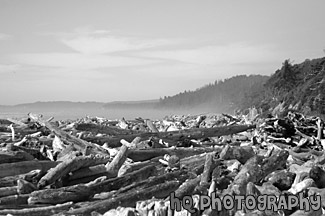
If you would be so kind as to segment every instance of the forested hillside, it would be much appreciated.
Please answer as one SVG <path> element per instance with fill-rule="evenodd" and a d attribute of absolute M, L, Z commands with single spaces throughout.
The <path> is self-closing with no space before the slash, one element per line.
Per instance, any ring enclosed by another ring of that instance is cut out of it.
<path fill-rule="evenodd" d="M 254 101 L 259 99 L 254 96 L 259 93 L 264 87 L 265 82 L 268 80 L 269 76 L 255 75 L 241 75 L 222 80 L 218 80 L 213 83 L 207 85 L 194 91 L 185 91 L 174 96 L 170 96 L 161 98 L 159 103 L 160 107 L 177 108 L 190 108 L 207 106 L 214 107 L 216 111 L 229 111 L 229 109 L 233 110 L 243 106 L 247 104 L 247 100 Z"/>
<path fill-rule="evenodd" d="M 263 91 L 264 99 L 257 103 L 252 104 L 263 109 L 264 110 L 268 110 L 273 108 L 276 106 L 280 106 L 286 109 L 293 109 L 306 114 L 325 114 L 325 58 L 318 58 L 320 59 L 306 60 L 302 63 L 293 65 L 289 60 L 284 61 L 282 68 L 275 72 L 266 83 Z"/>
<path fill-rule="evenodd" d="M 281 69 L 278 70 L 271 76 L 252 75 L 248 76 L 245 75 L 237 76 L 221 81 L 216 81 L 194 91 L 185 91 L 174 96 L 165 97 L 160 99 L 159 104 L 160 107 L 178 108 L 191 108 L 203 106 L 210 106 L 215 107 L 215 112 L 232 112 L 235 110 L 244 110 L 250 107 L 260 108 L 265 112 L 272 112 L 275 107 L 285 110 L 293 109 L 306 114 L 325 114 L 325 58 L 318 58 L 320 59 L 307 60 L 299 64 L 294 64 L 289 60 L 285 60 L 282 65 Z"/>

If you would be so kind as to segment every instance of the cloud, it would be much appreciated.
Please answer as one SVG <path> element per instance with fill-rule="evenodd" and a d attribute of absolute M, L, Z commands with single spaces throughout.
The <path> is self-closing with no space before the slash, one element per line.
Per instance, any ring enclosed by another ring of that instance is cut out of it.
<path fill-rule="evenodd" d="M 2 33 L 0 33 L 0 40 L 6 40 L 12 37 L 11 36 L 11 35 L 6 34 Z"/>
<path fill-rule="evenodd" d="M 238 43 L 234 44 L 219 46 L 205 46 L 196 48 L 188 49 L 181 49 L 158 51 L 151 51 L 135 52 L 133 56 L 161 59 L 165 59 L 174 60 L 182 62 L 203 65 L 227 65 L 234 64 L 251 63 L 263 61 L 269 61 L 274 59 L 276 55 L 271 46 L 254 46 L 243 43 Z"/>
<path fill-rule="evenodd" d="M 76 29 L 73 33 L 67 34 L 60 34 L 60 41 L 65 45 L 73 49 L 74 50 L 84 54 L 101 54 L 112 53 L 121 51 L 138 50 L 146 49 L 151 48 L 158 47 L 166 45 L 173 43 L 172 41 L 165 39 L 156 39 L 140 38 L 136 37 L 128 36 L 127 37 L 118 35 L 106 30 L 96 30 L 92 31 L 87 28 Z"/>
<path fill-rule="evenodd" d="M 35 66 L 54 67 L 70 69 L 87 70 L 103 68 L 114 67 L 132 66 L 153 64 L 154 63 L 160 62 L 159 60 L 149 59 L 130 57 L 126 57 L 103 55 L 88 55 L 76 53 L 25 53 L 23 54 L 16 54 L 11 56 L 11 60 L 15 62 L 19 62 L 21 64 L 31 65 Z"/>

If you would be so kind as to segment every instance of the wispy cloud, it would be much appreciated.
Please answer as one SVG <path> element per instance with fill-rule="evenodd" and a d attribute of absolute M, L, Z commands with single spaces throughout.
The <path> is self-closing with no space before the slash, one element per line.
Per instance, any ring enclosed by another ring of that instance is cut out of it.
<path fill-rule="evenodd" d="M 91 30 L 87 28 L 83 29 L 78 29 L 71 33 L 67 34 L 60 34 L 60 41 L 67 46 L 78 52 L 85 54 L 104 54 L 122 51 L 139 50 L 158 47 L 173 43 L 171 40 L 163 39 L 142 38 L 129 36 L 122 36 L 112 32 L 105 30 Z"/>
<path fill-rule="evenodd" d="M 158 60 L 130 57 L 113 56 L 103 55 L 88 55 L 76 53 L 27 53 L 21 54 L 12 55 L 12 60 L 20 63 L 30 65 L 36 66 L 55 67 L 71 69 L 86 70 L 114 67 L 145 65 L 152 64 L 158 62 Z"/>

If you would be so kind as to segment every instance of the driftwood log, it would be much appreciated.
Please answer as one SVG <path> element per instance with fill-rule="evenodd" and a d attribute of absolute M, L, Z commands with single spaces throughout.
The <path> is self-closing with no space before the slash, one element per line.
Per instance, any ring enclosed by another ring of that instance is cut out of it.
<path fill-rule="evenodd" d="M 63 214 L 70 215 L 90 215 L 92 211 L 95 211 L 102 214 L 111 209 L 121 206 L 126 207 L 135 206 L 137 201 L 150 199 L 153 197 L 158 197 L 156 198 L 165 197 L 169 195 L 169 194 L 177 189 L 181 183 L 176 180 L 172 181 L 169 181 L 162 184 L 153 186 L 148 188 L 145 188 L 138 191 L 131 191 L 128 193 L 121 194 L 115 197 L 114 198 L 96 202 L 92 202 L 87 206 L 65 212 Z"/>
<path fill-rule="evenodd" d="M 0 164 L 5 163 L 12 163 L 22 161 L 29 161 L 34 159 L 35 158 L 31 155 L 23 151 L 9 151 L 3 152 L 5 151 L 0 151 Z"/>
<path fill-rule="evenodd" d="M 131 130 L 127 129 L 122 129 L 118 127 L 114 126 L 107 126 L 99 125 L 91 123 L 81 123 L 76 125 L 75 129 L 81 131 L 86 131 L 91 132 L 96 134 L 100 133 L 101 134 L 105 134 L 113 136 L 122 135 L 137 134 L 140 132 L 138 131 Z"/>
<path fill-rule="evenodd" d="M 65 176 L 69 173 L 77 170 L 84 167 L 87 167 L 96 165 L 106 163 L 110 160 L 108 156 L 98 156 L 90 155 L 88 156 L 78 156 L 65 161 L 59 164 L 54 168 L 48 171 L 48 173 L 39 180 L 38 185 L 37 183 L 38 188 L 44 188 L 44 187 L 53 183 L 60 178 Z"/>
<path fill-rule="evenodd" d="M 1 170 L 0 174 L 0 178 L 2 178 L 8 176 L 20 175 L 21 174 L 27 173 L 33 170 L 37 170 L 37 169 L 46 171 L 47 170 L 54 167 L 60 163 L 61 162 L 49 161 L 43 161 L 34 160 L 30 161 L 25 161 L 13 163 L 8 163 L 0 164 L 0 170 Z"/>
<path fill-rule="evenodd" d="M 165 154 L 178 156 L 180 158 L 184 158 L 195 155 L 201 154 L 203 153 L 215 151 L 220 148 L 215 147 L 197 148 L 187 148 L 179 147 L 181 148 L 170 147 L 172 148 L 167 148 L 147 149 L 131 149 L 128 154 L 128 157 L 134 161 L 142 161 L 149 160 L 156 157 L 160 156 L 164 156 Z"/>
<path fill-rule="evenodd" d="M 100 147 L 86 141 L 73 136 L 61 130 L 57 127 L 53 125 L 48 122 L 43 120 L 37 115 L 30 113 L 29 112 L 29 117 L 36 122 L 42 126 L 47 128 L 48 129 L 54 134 L 61 139 L 61 140 L 66 142 L 73 146 L 77 149 L 82 152 L 84 152 L 87 147 L 91 147 L 91 152 L 95 154 L 107 155 L 107 151 Z"/>
<path fill-rule="evenodd" d="M 54 206 L 37 207 L 33 208 L 17 209 L 8 209 L 0 210 L 0 215 L 22 215 L 35 216 L 39 216 L 52 215 L 61 212 L 70 208 L 73 204 L 74 203 L 70 202 L 68 203 L 61 204 Z"/>
<path fill-rule="evenodd" d="M 113 147 L 112 148 L 121 146 L 120 141 L 121 139 L 125 139 L 126 141 L 130 142 L 138 136 L 142 139 L 148 139 L 151 137 L 156 137 L 163 140 L 181 141 L 187 139 L 198 139 L 208 137 L 214 137 L 226 135 L 234 134 L 248 130 L 257 127 L 254 125 L 235 125 L 231 126 L 220 127 L 210 128 L 199 128 L 189 129 L 177 131 L 164 132 L 152 133 L 153 132 L 147 133 L 143 133 L 127 135 L 118 135 L 114 137 L 85 137 L 84 139 L 90 142 L 96 143 L 101 145 L 108 142 L 109 147 Z"/>

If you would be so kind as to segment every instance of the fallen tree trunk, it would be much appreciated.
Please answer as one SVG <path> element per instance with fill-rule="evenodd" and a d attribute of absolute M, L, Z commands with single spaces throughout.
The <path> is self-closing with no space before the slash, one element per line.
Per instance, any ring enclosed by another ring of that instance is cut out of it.
<path fill-rule="evenodd" d="M 30 195 L 31 194 L 21 194 L 17 195 L 14 195 L 3 197 L 0 198 L 0 206 L 10 206 L 10 207 L 14 206 L 18 206 L 28 204 L 28 202 L 27 201 Z"/>
<path fill-rule="evenodd" d="M 134 207 L 137 201 L 145 200 L 150 199 L 154 196 L 158 198 L 162 198 L 167 197 L 170 193 L 174 191 L 179 187 L 180 183 L 179 181 L 171 181 L 158 185 L 147 188 L 142 189 L 138 191 L 131 191 L 128 193 L 122 194 L 117 196 L 112 199 L 103 200 L 103 201 L 89 203 L 88 206 L 83 207 L 76 209 L 71 210 L 67 212 L 64 212 L 64 214 L 69 215 L 90 215 L 92 211 L 95 211 L 102 214 L 111 209 L 115 208 L 119 206 L 126 207 Z"/>
<path fill-rule="evenodd" d="M 81 123 L 76 125 L 75 129 L 81 131 L 88 131 L 96 134 L 100 133 L 101 134 L 105 134 L 113 136 L 121 135 L 138 134 L 139 132 L 140 131 L 136 131 L 127 129 L 122 129 L 118 127 L 114 126 L 108 126 L 98 125 L 91 123 Z"/>
<path fill-rule="evenodd" d="M 166 148 L 146 149 L 134 149 L 129 151 L 128 157 L 134 161 L 142 161 L 149 160 L 155 157 L 162 156 L 166 154 L 171 155 L 175 155 L 179 157 L 180 158 L 185 158 L 191 156 L 213 151 L 217 150 L 213 147 L 201 148 L 181 148 L 183 147 L 177 148 L 172 147 L 170 148 Z"/>
<path fill-rule="evenodd" d="M 43 161 L 34 160 L 30 161 L 26 161 L 13 163 L 8 163 L 0 164 L 0 170 L 1 170 L 0 174 L 0 178 L 6 177 L 7 176 L 11 176 L 23 174 L 37 169 L 45 171 L 50 169 L 51 168 L 52 168 L 59 164 L 61 162 L 49 161 Z"/>
<path fill-rule="evenodd" d="M 194 191 L 194 190 L 199 183 L 200 183 L 201 177 L 202 176 L 197 176 L 196 178 L 192 179 L 189 180 L 185 182 L 181 185 L 180 186 L 175 192 L 175 197 L 180 198 L 178 199 L 183 199 L 184 196 L 191 196 Z"/>
<path fill-rule="evenodd" d="M 0 197 L 11 196 L 9 195 L 14 195 L 18 194 L 17 190 L 17 186 L 12 186 L 14 187 L 4 187 L 0 188 Z"/>
<path fill-rule="evenodd" d="M 156 171 L 156 170 L 155 166 L 148 166 L 138 170 L 127 174 L 123 176 L 110 179 L 100 182 L 91 186 L 90 185 L 93 194 L 104 192 L 108 192 L 114 190 L 116 190 L 133 183 L 136 182 L 144 180 L 153 175 Z"/>
<path fill-rule="evenodd" d="M 96 156 L 90 155 L 88 156 L 80 156 L 72 158 L 68 160 L 64 161 L 51 170 L 44 176 L 39 180 L 38 185 L 37 183 L 38 188 L 42 188 L 53 183 L 60 178 L 65 176 L 69 173 L 77 170 L 84 167 L 87 167 L 96 165 L 106 163 L 109 161 L 109 157 L 104 156 L 104 157 L 100 156 Z"/>
<path fill-rule="evenodd" d="M 161 184 L 168 181 L 175 180 L 179 180 L 180 182 L 184 182 L 185 180 L 190 179 L 194 177 L 194 174 L 189 172 L 185 170 L 181 170 L 173 172 L 162 174 L 164 175 L 153 176 L 147 179 L 140 182 L 135 182 L 135 183 L 122 188 L 117 191 L 116 194 L 122 194 L 132 190 L 138 190 L 156 185 Z"/>
<path fill-rule="evenodd" d="M 118 177 L 113 179 L 104 180 L 99 182 L 93 182 L 86 184 L 81 184 L 65 187 L 54 189 L 46 189 L 32 192 L 28 201 L 29 204 L 45 203 L 48 204 L 57 204 L 72 201 L 76 202 L 86 200 L 98 193 L 104 192 L 108 192 L 113 190 L 117 190 L 132 183 L 136 182 L 141 181 L 148 178 L 153 172 L 155 168 L 152 165 L 151 167 L 147 167 L 137 171 L 129 174 L 122 177 Z"/>
<path fill-rule="evenodd" d="M 31 155 L 23 151 L 10 151 L 6 152 L 0 151 L 0 164 L 5 163 L 10 163 L 22 161 L 27 161 L 34 160 L 34 157 Z"/>
<path fill-rule="evenodd" d="M 28 202 L 30 204 L 36 204 L 40 203 L 51 204 L 59 204 L 71 201 L 75 202 L 87 200 L 88 199 L 93 195 L 90 188 L 84 184 L 79 184 L 73 186 L 65 187 L 54 189 L 46 189 L 32 192 L 29 197 Z"/>
<path fill-rule="evenodd" d="M 220 127 L 210 128 L 196 128 L 183 130 L 166 132 L 151 133 L 143 133 L 127 135 L 121 135 L 113 137 L 85 137 L 84 140 L 102 145 L 106 142 L 112 148 L 121 146 L 120 141 L 121 139 L 125 139 L 126 141 L 130 142 L 138 136 L 142 139 L 148 139 L 151 137 L 156 137 L 160 139 L 163 139 L 175 141 L 182 141 L 186 139 L 198 139 L 208 137 L 214 137 L 226 135 L 234 134 L 248 130 L 257 127 L 254 125 L 235 125 L 231 126 Z"/>
<path fill-rule="evenodd" d="M 39 216 L 52 215 L 61 212 L 70 208 L 73 204 L 74 203 L 71 202 L 67 203 L 61 204 L 54 206 L 38 207 L 32 208 L 18 209 L 20 210 L 12 209 L 8 209 L 0 210 L 0 215 L 9 215 L 7 214 L 14 215 L 22 215 L 35 216 Z"/>

